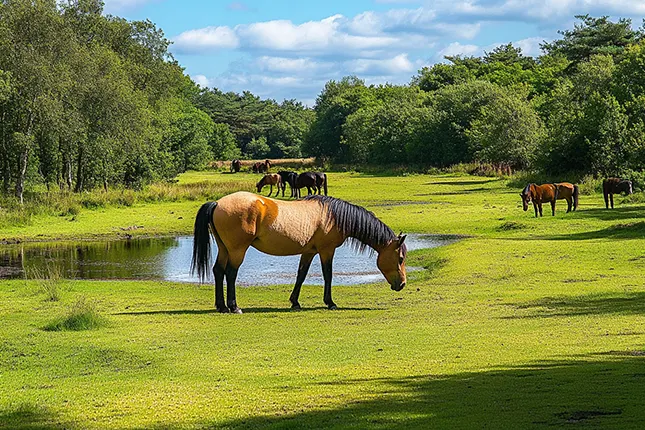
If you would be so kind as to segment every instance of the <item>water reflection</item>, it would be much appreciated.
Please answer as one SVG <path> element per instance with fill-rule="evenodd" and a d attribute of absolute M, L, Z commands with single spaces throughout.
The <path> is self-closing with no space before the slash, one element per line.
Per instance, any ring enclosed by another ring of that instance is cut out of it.
<path fill-rule="evenodd" d="M 67 278 L 76 279 L 154 279 L 185 282 L 197 282 L 196 278 L 190 275 L 189 270 L 192 253 L 192 237 L 137 239 L 118 241 L 88 242 L 62 242 L 12 245 L 0 246 L 0 278 L 12 278 L 21 277 L 32 268 L 43 270 L 47 267 L 54 267 Z M 238 277 L 238 285 L 290 284 L 294 282 L 300 256 L 282 257 L 269 256 L 250 247 Z M 351 247 L 345 245 L 337 250 L 334 260 L 334 283 L 349 285 L 379 281 L 383 278 L 376 266 L 376 258 L 367 254 L 356 254 Z M 410 250 L 435 247 L 456 241 L 454 237 L 423 235 L 409 235 L 406 241 Z M 305 283 L 319 285 L 323 283 L 319 260 L 317 256 Z"/>

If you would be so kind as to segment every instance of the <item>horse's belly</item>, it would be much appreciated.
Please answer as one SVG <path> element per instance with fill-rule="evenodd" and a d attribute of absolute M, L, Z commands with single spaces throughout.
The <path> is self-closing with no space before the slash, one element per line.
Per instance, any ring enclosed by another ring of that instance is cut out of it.
<path fill-rule="evenodd" d="M 275 234 L 275 235 L 269 234 L 253 241 L 251 245 L 258 250 L 267 254 L 279 256 L 297 255 L 309 251 L 312 247 L 308 244 L 303 245 L 294 240 L 284 236 Z"/>

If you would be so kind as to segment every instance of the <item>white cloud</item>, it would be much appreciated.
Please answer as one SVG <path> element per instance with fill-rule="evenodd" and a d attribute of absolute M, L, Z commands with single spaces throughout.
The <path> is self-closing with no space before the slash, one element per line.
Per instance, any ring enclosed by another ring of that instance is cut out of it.
<path fill-rule="evenodd" d="M 363 75 L 395 76 L 403 74 L 410 74 L 416 70 L 414 65 L 409 59 L 407 54 L 401 54 L 392 58 L 380 60 L 370 59 L 358 59 L 346 62 L 345 65 L 346 70 L 352 74 Z"/>
<path fill-rule="evenodd" d="M 178 50 L 185 53 L 194 53 L 226 48 L 238 48 L 239 42 L 237 35 L 229 27 L 223 26 L 218 27 L 208 27 L 194 30 L 190 30 L 180 34 L 173 41 Z"/>
<path fill-rule="evenodd" d="M 464 45 L 458 42 L 454 42 L 437 52 L 437 59 L 442 59 L 446 56 L 453 56 L 458 55 L 469 56 L 481 53 L 482 51 L 481 47 L 471 44 L 466 44 Z"/>
<path fill-rule="evenodd" d="M 193 81 L 194 81 L 203 88 L 211 86 L 210 80 L 204 75 L 200 74 L 192 76 Z"/>
<path fill-rule="evenodd" d="M 494 44 L 479 44 L 478 36 L 484 31 L 496 34 L 494 27 L 509 22 L 527 22 L 547 37 L 529 37 L 513 42 L 526 55 L 536 56 L 540 54 L 539 44 L 555 35 L 555 28 L 569 28 L 575 14 L 634 16 L 645 14 L 645 1 L 621 0 L 375 0 L 379 3 L 398 4 L 386 11 L 366 11 L 351 17 L 338 14 L 322 19 L 299 23 L 284 19 L 228 26 L 213 26 L 186 31 L 174 38 L 173 51 L 178 54 L 206 54 L 223 50 L 236 50 L 244 59 L 231 64 L 226 72 L 217 76 L 195 75 L 194 79 L 201 85 L 215 86 L 227 91 L 249 90 L 263 97 L 292 98 L 311 101 L 328 80 L 354 73 L 370 83 L 407 83 L 418 68 L 445 60 L 443 56 L 460 55 L 481 55 L 508 41 Z M 151 0 L 107 0 L 112 2 L 135 3 Z M 243 9 L 243 3 L 234 2 L 236 9 Z"/>

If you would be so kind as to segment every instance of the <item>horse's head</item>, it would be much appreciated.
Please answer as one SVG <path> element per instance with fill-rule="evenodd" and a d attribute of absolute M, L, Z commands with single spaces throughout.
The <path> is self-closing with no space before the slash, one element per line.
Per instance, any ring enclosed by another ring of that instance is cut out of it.
<path fill-rule="evenodd" d="M 258 193 L 260 193 L 261 192 L 264 185 L 264 178 L 257 182 L 256 184 L 256 188 Z"/>
<path fill-rule="evenodd" d="M 392 290 L 399 291 L 405 287 L 406 283 L 406 272 L 405 261 L 407 249 L 404 243 L 406 235 L 400 235 L 379 251 L 377 261 L 377 266 L 391 286 Z"/>
<path fill-rule="evenodd" d="M 531 184 L 530 184 L 525 187 L 525 188 L 520 194 L 520 195 L 522 199 L 523 206 L 523 210 L 526 211 L 528 210 L 529 204 L 531 201 L 531 194 L 530 190 Z"/>
<path fill-rule="evenodd" d="M 632 181 L 628 180 L 624 180 L 626 181 L 623 181 L 625 185 L 624 184 L 624 189 L 626 194 L 629 195 L 633 194 L 633 190 Z"/>

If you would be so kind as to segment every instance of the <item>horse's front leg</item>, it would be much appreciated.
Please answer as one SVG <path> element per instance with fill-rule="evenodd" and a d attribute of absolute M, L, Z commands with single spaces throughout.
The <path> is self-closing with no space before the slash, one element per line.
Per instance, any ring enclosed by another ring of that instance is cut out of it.
<path fill-rule="evenodd" d="M 334 250 L 320 253 L 320 256 L 324 281 L 324 302 L 330 310 L 336 310 L 337 308 L 336 304 L 332 301 L 332 277 L 333 269 L 332 271 L 333 259 L 335 248 Z"/>
<path fill-rule="evenodd" d="M 556 200 L 554 199 L 551 203 L 552 212 L 552 216 L 555 216 L 556 204 Z"/>
<path fill-rule="evenodd" d="M 229 260 L 225 270 L 227 289 L 227 305 L 231 313 L 242 314 L 242 310 L 238 306 L 236 300 L 236 288 L 235 284 L 239 268 L 244 260 L 246 249 L 244 249 L 229 255 Z"/>
<path fill-rule="evenodd" d="M 296 282 L 293 290 L 289 299 L 292 305 L 292 309 L 297 310 L 301 309 L 299 302 L 299 298 L 301 287 L 304 282 L 312 261 L 316 254 L 314 253 L 301 254 Z"/>
<path fill-rule="evenodd" d="M 604 192 L 604 199 L 606 207 L 606 209 L 609 209 L 609 193 Z"/>
<path fill-rule="evenodd" d="M 279 183 L 277 186 L 277 189 L 275 197 L 278 197 L 280 193 L 281 186 Z M 284 189 L 283 191 L 283 198 L 284 196 Z"/>
<path fill-rule="evenodd" d="M 613 193 L 611 193 L 610 196 L 611 208 L 614 209 L 614 204 Z"/>
<path fill-rule="evenodd" d="M 541 217 L 543 216 L 543 211 L 542 202 L 538 202 L 538 206 L 540 218 Z"/>
<path fill-rule="evenodd" d="M 270 188 L 270 193 L 269 191 L 268 197 L 270 197 L 272 193 L 272 187 L 273 187 L 271 183 Z"/>
<path fill-rule="evenodd" d="M 533 203 L 535 214 L 536 219 L 538 216 L 538 205 L 535 201 Z"/>

